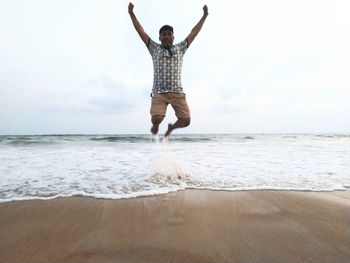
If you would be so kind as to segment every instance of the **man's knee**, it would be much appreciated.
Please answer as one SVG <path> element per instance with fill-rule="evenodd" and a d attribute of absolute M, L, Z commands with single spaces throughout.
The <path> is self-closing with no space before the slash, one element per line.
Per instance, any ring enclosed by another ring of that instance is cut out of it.
<path fill-rule="evenodd" d="M 186 127 L 190 125 L 191 119 L 190 117 L 183 117 L 178 119 L 181 121 L 183 127 Z"/>
<path fill-rule="evenodd" d="M 151 119 L 152 124 L 157 125 L 159 125 L 162 121 L 164 118 L 164 116 L 160 115 L 153 115 Z"/>

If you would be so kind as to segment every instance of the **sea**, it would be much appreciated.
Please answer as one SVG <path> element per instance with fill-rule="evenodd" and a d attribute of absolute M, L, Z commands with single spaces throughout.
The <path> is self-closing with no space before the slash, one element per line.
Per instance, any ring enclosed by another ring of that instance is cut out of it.
<path fill-rule="evenodd" d="M 346 190 L 350 185 L 350 134 L 175 134 L 166 139 L 161 136 L 126 134 L 117 135 L 113 134 L 79 134 L 75 135 L 64 134 L 60 135 L 0 135 L 0 202 L 39 199 L 48 199 L 71 196 L 84 196 L 97 198 L 118 199 L 162 194 L 187 189 L 205 189 L 230 191 L 259 190 L 331 191 Z"/>

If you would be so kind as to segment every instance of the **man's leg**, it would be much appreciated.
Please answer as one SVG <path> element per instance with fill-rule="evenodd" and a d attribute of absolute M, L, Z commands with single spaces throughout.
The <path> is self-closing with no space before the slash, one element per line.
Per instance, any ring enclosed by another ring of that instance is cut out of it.
<path fill-rule="evenodd" d="M 165 137 L 169 136 L 174 129 L 187 127 L 188 125 L 189 127 L 191 118 L 189 117 L 179 117 L 177 121 L 173 124 L 169 124 L 168 127 L 168 129 L 165 134 Z"/>
<path fill-rule="evenodd" d="M 178 119 L 174 124 L 170 124 L 168 125 L 168 129 L 165 134 L 166 137 L 170 135 L 173 130 L 178 128 L 182 128 L 186 127 L 190 125 L 191 118 L 190 117 L 190 110 L 187 103 L 186 99 L 186 95 L 182 93 L 174 93 L 170 95 L 172 96 L 172 98 L 170 102 L 173 108 Z"/>
<path fill-rule="evenodd" d="M 151 119 L 151 121 L 153 125 L 151 129 L 151 133 L 154 135 L 156 135 L 158 132 L 160 123 L 161 123 L 164 118 L 164 116 L 160 115 L 153 115 Z"/>
<path fill-rule="evenodd" d="M 168 102 L 165 94 L 159 94 L 157 93 L 152 96 L 151 108 L 150 111 L 152 118 L 151 116 L 151 121 L 153 125 L 151 129 L 151 133 L 155 136 L 158 132 L 160 123 L 162 122 L 166 113 Z"/>

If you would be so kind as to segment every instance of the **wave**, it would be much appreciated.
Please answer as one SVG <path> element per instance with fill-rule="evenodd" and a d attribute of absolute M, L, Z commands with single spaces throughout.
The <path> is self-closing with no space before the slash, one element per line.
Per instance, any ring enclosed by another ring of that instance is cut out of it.
<path fill-rule="evenodd" d="M 148 135 L 139 135 L 131 136 L 133 135 L 124 136 L 118 135 L 120 136 L 110 136 L 97 138 L 93 137 L 88 140 L 98 141 L 117 142 L 129 142 L 133 143 L 144 142 L 153 142 L 152 136 Z M 210 141 L 213 139 L 206 137 L 187 136 L 179 135 L 172 135 L 174 136 L 170 136 L 168 140 L 170 141 L 183 142 L 201 142 Z M 163 137 L 159 137 L 159 139 L 163 140 Z"/>
<path fill-rule="evenodd" d="M 74 134 L 54 134 L 52 135 L 0 135 L 0 143 L 3 145 L 21 146 L 38 145 L 49 145 L 59 143 L 64 143 L 90 141 L 116 143 L 120 142 L 131 143 L 152 143 L 154 140 L 150 134 Z M 262 140 L 269 139 L 271 135 L 264 136 L 249 134 L 250 135 L 240 134 L 172 134 L 167 141 L 172 142 L 195 143 L 204 143 L 213 141 L 215 142 L 224 141 L 241 141 Z M 331 140 L 344 139 L 350 139 L 350 134 L 321 134 L 307 134 L 303 135 L 295 134 L 279 134 L 273 135 L 273 138 L 292 139 L 303 139 L 306 135 L 306 138 L 333 139 Z M 163 141 L 163 135 L 159 135 L 157 140 Z"/>
<path fill-rule="evenodd" d="M 241 138 L 247 140 L 251 140 L 256 139 L 252 136 L 247 136 L 245 137 Z"/>
<path fill-rule="evenodd" d="M 204 137 L 200 138 L 196 137 L 198 138 L 192 137 L 179 137 L 173 136 L 175 137 L 170 137 L 169 140 L 173 141 L 190 142 L 200 142 L 211 141 L 213 140 L 212 138 Z"/>
<path fill-rule="evenodd" d="M 316 135 L 316 137 L 325 138 L 350 138 L 350 134 L 320 134 Z"/>
<path fill-rule="evenodd" d="M 38 136 L 38 135 L 33 136 L 29 135 L 27 136 L 4 136 L 0 137 L 0 143 L 3 144 L 15 146 L 43 145 L 49 145 L 59 143 L 64 143 L 84 141 L 108 142 L 113 143 L 151 143 L 155 141 L 151 135 L 111 135 L 107 136 L 95 135 L 42 135 Z M 170 142 L 206 142 L 216 140 L 216 138 L 211 136 L 195 135 L 171 135 L 168 140 Z M 164 136 L 160 135 L 157 140 L 162 141 L 164 140 Z"/>
<path fill-rule="evenodd" d="M 151 137 L 147 136 L 110 136 L 106 137 L 96 138 L 95 137 L 88 139 L 90 140 L 95 141 L 99 141 L 116 142 L 149 142 L 152 140 Z"/>
<path fill-rule="evenodd" d="M 51 140 L 37 138 L 25 137 L 22 137 L 18 138 L 9 138 L 3 139 L 0 141 L 9 145 L 19 146 L 38 145 L 47 145 L 54 144 L 55 142 Z"/>

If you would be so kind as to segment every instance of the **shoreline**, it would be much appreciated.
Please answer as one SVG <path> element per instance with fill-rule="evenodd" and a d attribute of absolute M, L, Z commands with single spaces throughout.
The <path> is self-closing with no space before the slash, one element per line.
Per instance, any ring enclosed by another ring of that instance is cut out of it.
<path fill-rule="evenodd" d="M 0 262 L 272 262 L 318 262 L 349 262 L 350 232 L 350 189 L 329 192 L 261 190 L 230 191 L 187 189 L 164 194 L 115 200 L 76 196 L 41 200 L 12 201 L 0 203 Z"/>
<path fill-rule="evenodd" d="M 108 195 L 104 196 L 105 195 L 86 195 L 82 194 L 66 195 L 61 195 L 49 197 L 33 197 L 15 198 L 8 200 L 0 200 L 0 204 L 7 203 L 19 202 L 28 201 L 48 201 L 56 199 L 67 198 L 90 198 L 98 200 L 112 200 L 116 201 L 121 200 L 125 200 L 139 198 L 155 197 L 168 194 L 175 193 L 179 191 L 203 191 L 226 192 L 284 192 L 307 193 L 327 193 L 346 192 L 350 191 L 350 186 L 344 186 L 344 189 L 320 190 L 311 190 L 307 189 L 303 190 L 293 189 L 273 189 L 269 188 L 263 189 L 241 189 L 235 190 L 231 189 L 213 188 L 192 188 L 190 187 L 182 189 L 177 189 L 164 192 L 145 194 L 125 196 L 117 198 L 113 197 L 113 198 Z"/>

